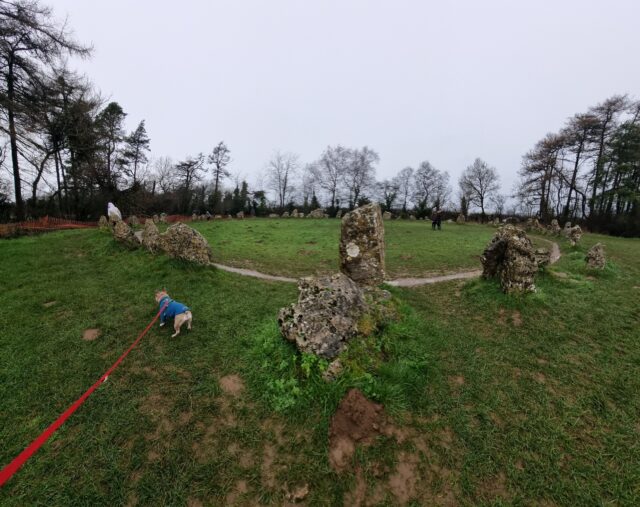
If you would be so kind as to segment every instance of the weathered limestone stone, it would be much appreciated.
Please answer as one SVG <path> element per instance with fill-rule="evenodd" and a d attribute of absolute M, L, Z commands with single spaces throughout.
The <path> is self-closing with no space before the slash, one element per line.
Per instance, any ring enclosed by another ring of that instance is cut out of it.
<path fill-rule="evenodd" d="M 367 308 L 362 291 L 355 282 L 340 272 L 330 276 L 311 277 L 300 279 L 298 287 L 300 292 L 298 302 L 280 310 L 278 317 L 278 324 L 284 337 L 295 344 L 301 352 L 312 353 L 327 359 L 333 359 L 342 351 L 349 340 L 358 334 L 358 323 Z"/>
<path fill-rule="evenodd" d="M 499 226 L 500 224 L 500 219 L 496 217 L 495 217 L 492 222 L 493 225 L 495 226 Z"/>
<path fill-rule="evenodd" d="M 128 222 L 130 226 L 136 226 L 140 224 L 139 220 L 138 220 L 137 216 L 133 215 L 129 217 Z"/>
<path fill-rule="evenodd" d="M 192 221 L 197 221 L 199 217 L 198 216 L 195 212 L 192 215 Z"/>
<path fill-rule="evenodd" d="M 281 218 L 289 218 L 289 212 L 286 211 L 282 213 Z"/>
<path fill-rule="evenodd" d="M 165 213 L 161 213 L 159 218 L 159 222 L 164 223 L 168 223 L 167 220 L 167 214 Z"/>
<path fill-rule="evenodd" d="M 109 229 L 109 222 L 105 215 L 101 215 L 103 216 L 100 216 L 98 223 L 100 229 Z"/>
<path fill-rule="evenodd" d="M 572 227 L 567 230 L 567 238 L 572 246 L 576 246 L 579 242 L 581 238 L 582 234 L 582 230 L 581 230 L 580 226 L 576 225 L 577 226 Z"/>
<path fill-rule="evenodd" d="M 298 218 L 305 218 L 305 214 L 303 212 L 299 212 L 298 214 Z"/>
<path fill-rule="evenodd" d="M 466 221 L 466 220 L 465 216 L 461 213 L 457 216 L 456 223 L 460 224 L 464 224 Z"/>
<path fill-rule="evenodd" d="M 339 249 L 340 253 L 341 271 L 357 283 L 361 285 L 376 285 L 383 282 L 385 274 L 385 257 L 384 228 L 379 204 L 372 203 L 358 208 L 346 214 L 342 219 L 342 225 L 340 245 Z"/>
<path fill-rule="evenodd" d="M 498 277 L 504 292 L 509 293 L 535 292 L 534 276 L 538 270 L 538 266 L 531 242 L 525 232 L 510 225 L 506 225 L 498 230 L 481 257 L 484 278 Z"/>
<path fill-rule="evenodd" d="M 414 215 L 409 215 L 409 220 L 416 220 L 416 216 Z"/>
<path fill-rule="evenodd" d="M 279 218 L 279 215 L 274 213 L 272 213 L 268 215 L 268 218 Z"/>
<path fill-rule="evenodd" d="M 344 368 L 342 363 L 339 358 L 331 362 L 327 368 L 322 374 L 322 378 L 327 382 L 332 382 L 338 378 L 341 374 Z"/>
<path fill-rule="evenodd" d="M 557 219 L 552 219 L 549 228 L 549 230 L 552 234 L 559 235 L 561 231 L 559 224 Z"/>
<path fill-rule="evenodd" d="M 200 233 L 183 223 L 176 223 L 168 228 L 165 233 L 161 234 L 161 247 L 169 256 L 187 261 L 205 265 L 211 263 L 211 250 L 209 245 L 204 237 Z"/>
<path fill-rule="evenodd" d="M 293 218 L 298 218 L 298 211 L 299 210 L 295 209 L 291 212 L 290 217 Z"/>
<path fill-rule="evenodd" d="M 245 217 L 245 215 L 243 211 L 241 211 L 236 214 L 236 218 L 240 219 L 244 219 Z"/>
<path fill-rule="evenodd" d="M 152 252 L 156 252 L 162 249 L 160 233 L 156 225 L 152 219 L 147 219 L 144 228 L 142 232 L 142 245 L 150 251 Z"/>
<path fill-rule="evenodd" d="M 538 268 L 542 268 L 550 263 L 551 259 L 550 251 L 545 248 L 539 248 L 534 251 L 534 255 L 536 263 Z"/>
<path fill-rule="evenodd" d="M 571 222 L 565 222 L 562 232 L 563 235 L 568 236 L 568 234 L 572 226 Z"/>
<path fill-rule="evenodd" d="M 383 214 L 383 220 L 389 220 L 393 217 L 392 216 L 391 212 L 387 211 L 386 210 Z"/>
<path fill-rule="evenodd" d="M 326 218 L 327 216 L 325 212 L 322 208 L 317 208 L 319 209 L 314 210 L 309 213 L 308 218 Z"/>
<path fill-rule="evenodd" d="M 152 218 L 152 219 L 155 224 L 159 223 L 159 216 L 156 214 L 154 214 Z"/>
<path fill-rule="evenodd" d="M 134 234 L 133 230 L 122 220 L 118 220 L 115 224 L 113 231 L 113 236 L 115 240 L 126 245 L 130 247 L 137 247 L 139 243 Z"/>
<path fill-rule="evenodd" d="M 336 214 L 336 218 L 341 219 L 343 213 L 341 209 L 339 209 Z"/>
<path fill-rule="evenodd" d="M 585 259 L 589 268 L 598 269 L 604 269 L 606 264 L 606 260 L 604 246 L 602 243 L 597 243 L 588 250 Z"/>

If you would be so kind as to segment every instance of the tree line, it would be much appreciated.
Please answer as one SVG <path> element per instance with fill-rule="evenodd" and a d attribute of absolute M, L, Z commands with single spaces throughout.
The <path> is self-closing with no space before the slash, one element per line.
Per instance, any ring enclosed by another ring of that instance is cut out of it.
<path fill-rule="evenodd" d="M 564 127 L 555 133 L 549 133 L 542 139 L 524 156 L 519 175 L 520 179 L 515 193 L 525 213 L 535 214 L 547 222 L 553 218 L 584 222 L 590 229 L 624 235 L 640 235 L 640 102 L 631 100 L 625 95 L 616 95 L 568 119 Z"/>

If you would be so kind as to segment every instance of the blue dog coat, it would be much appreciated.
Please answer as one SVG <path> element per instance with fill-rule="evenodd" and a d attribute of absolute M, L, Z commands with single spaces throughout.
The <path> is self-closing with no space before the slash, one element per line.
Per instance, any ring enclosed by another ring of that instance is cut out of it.
<path fill-rule="evenodd" d="M 170 299 L 167 295 L 160 300 L 159 305 L 159 309 L 162 309 L 164 305 L 168 302 L 167 306 L 162 312 L 160 316 L 160 320 L 161 324 L 164 324 L 167 318 L 173 318 L 177 315 L 189 311 L 189 308 L 183 304 Z"/>

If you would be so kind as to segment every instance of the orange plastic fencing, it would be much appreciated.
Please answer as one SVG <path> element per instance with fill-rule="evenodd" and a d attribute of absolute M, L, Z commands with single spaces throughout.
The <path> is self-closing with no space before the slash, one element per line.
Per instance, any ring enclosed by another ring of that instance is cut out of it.
<path fill-rule="evenodd" d="M 90 228 L 97 227 L 97 222 L 90 222 L 70 220 L 66 219 L 46 216 L 41 218 L 6 224 L 0 224 L 0 237 L 5 237 L 23 233 L 38 232 L 45 232 L 57 230 L 75 229 Z"/>

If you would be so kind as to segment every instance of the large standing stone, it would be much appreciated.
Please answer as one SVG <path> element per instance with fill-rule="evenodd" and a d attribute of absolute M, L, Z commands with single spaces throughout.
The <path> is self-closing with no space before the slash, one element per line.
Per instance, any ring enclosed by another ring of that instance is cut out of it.
<path fill-rule="evenodd" d="M 376 285 L 383 282 L 385 274 L 385 257 L 384 228 L 379 204 L 372 203 L 358 208 L 346 214 L 342 219 L 342 227 L 339 251 L 340 251 L 341 271 L 357 283 L 361 285 Z"/>
<path fill-rule="evenodd" d="M 549 229 L 552 234 L 559 235 L 561 231 L 559 224 L 557 219 L 552 219 L 550 224 Z"/>
<path fill-rule="evenodd" d="M 531 292 L 535 291 L 534 277 L 538 269 L 538 265 L 531 242 L 525 232 L 510 225 L 507 225 L 498 230 L 481 257 L 484 278 L 498 277 L 504 292 L 508 293 Z"/>
<path fill-rule="evenodd" d="M 466 221 L 465 217 L 461 212 L 456 219 L 456 223 L 460 224 L 464 224 Z"/>
<path fill-rule="evenodd" d="M 278 324 L 284 337 L 295 344 L 301 352 L 312 353 L 327 359 L 333 359 L 341 352 L 349 340 L 358 334 L 358 323 L 367 308 L 362 291 L 355 282 L 343 274 L 339 273 L 331 276 L 311 277 L 301 279 L 298 286 L 300 291 L 298 302 L 280 310 L 278 317 Z"/>
<path fill-rule="evenodd" d="M 325 212 L 323 209 L 319 208 L 314 210 L 309 213 L 308 218 L 325 218 L 326 216 Z"/>
<path fill-rule="evenodd" d="M 132 229 L 123 220 L 118 220 L 115 224 L 113 230 L 113 236 L 115 240 L 126 245 L 130 247 L 137 247 L 139 244 Z"/>
<path fill-rule="evenodd" d="M 100 216 L 98 224 L 100 229 L 109 229 L 109 222 L 105 215 L 101 215 L 103 216 Z"/>
<path fill-rule="evenodd" d="M 600 269 L 604 269 L 606 262 L 604 247 L 603 243 L 597 243 L 588 250 L 585 259 L 589 268 Z"/>
<path fill-rule="evenodd" d="M 156 252 L 162 249 L 161 241 L 161 237 L 158 229 L 155 224 L 153 219 L 147 219 L 144 228 L 142 232 L 142 243 L 145 248 L 152 252 Z"/>
<path fill-rule="evenodd" d="M 176 223 L 168 228 L 161 236 L 161 245 L 163 249 L 169 256 L 187 261 L 205 265 L 211 263 L 211 250 L 209 245 L 205 238 L 198 232 L 183 223 Z"/>

